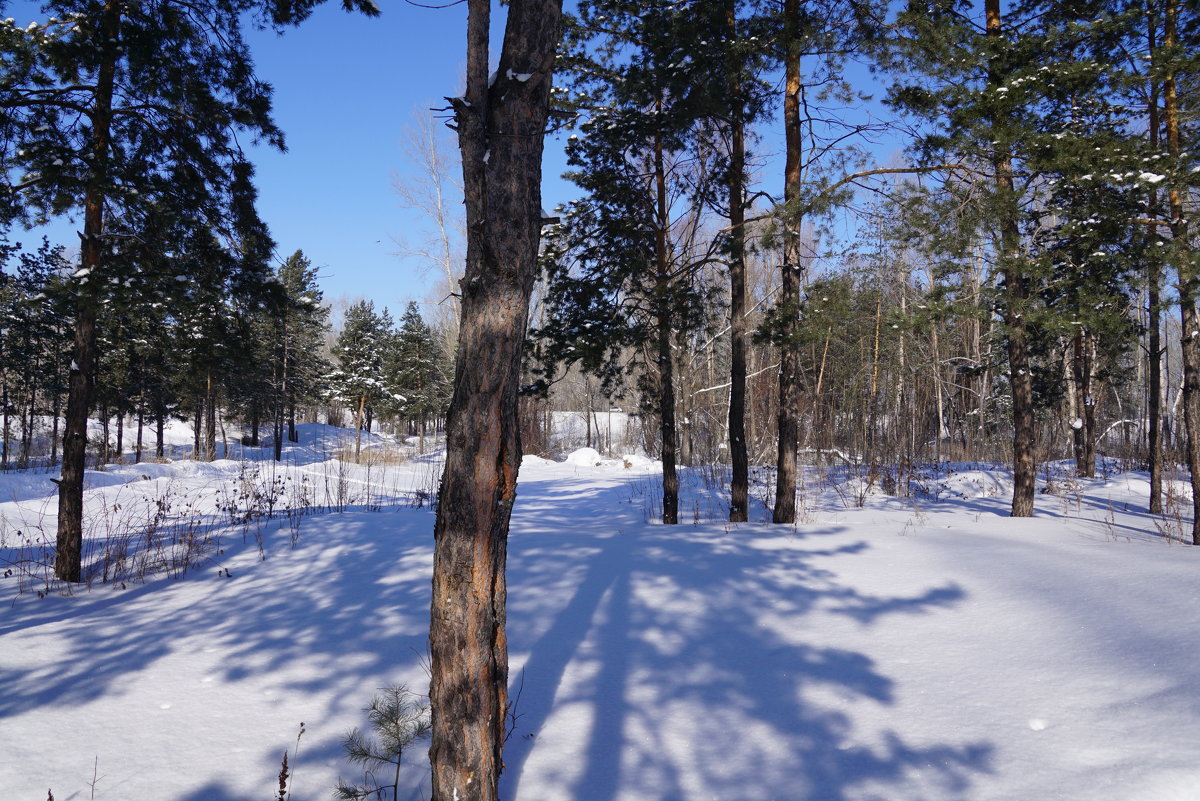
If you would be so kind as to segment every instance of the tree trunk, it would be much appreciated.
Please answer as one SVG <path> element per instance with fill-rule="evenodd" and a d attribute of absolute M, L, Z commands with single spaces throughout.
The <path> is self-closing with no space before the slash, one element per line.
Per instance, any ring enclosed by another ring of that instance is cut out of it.
<path fill-rule="evenodd" d="M 73 361 L 69 376 L 61 477 L 59 483 L 59 503 L 55 576 L 62 581 L 79 582 L 81 578 L 83 503 L 87 417 L 93 391 L 96 356 L 96 307 L 92 295 L 101 282 L 102 238 L 104 231 L 104 205 L 110 149 L 110 134 L 116 61 L 120 40 L 120 6 L 118 0 L 108 0 L 104 7 L 100 34 L 106 41 L 98 70 L 96 90 L 90 116 L 92 135 L 89 145 L 90 173 L 84 199 L 84 227 L 81 244 L 81 268 L 89 271 L 90 279 L 76 297 Z"/>
<path fill-rule="evenodd" d="M 355 425 L 356 430 L 355 449 L 355 464 L 360 463 L 362 423 L 366 401 L 366 394 L 360 395 L 360 402 L 356 416 Z M 281 434 L 283 429 L 280 429 Z"/>
<path fill-rule="evenodd" d="M 731 143 L 729 173 L 729 188 L 731 319 L 731 380 L 728 416 L 728 433 L 732 470 L 729 522 L 745 522 L 748 518 L 749 472 L 746 433 L 746 362 L 747 342 L 746 319 L 746 276 L 744 208 L 745 150 L 745 112 L 740 75 L 736 63 L 731 63 L 728 70 L 731 98 L 730 118 L 731 128 Z M 736 1 L 726 0 L 726 27 L 731 46 L 737 35 L 736 20 Z"/>
<path fill-rule="evenodd" d="M 0 425 L 0 468 L 7 470 L 9 465 L 10 437 L 11 436 L 9 394 L 6 376 L 3 387 L 0 391 L 0 403 L 2 418 Z"/>
<path fill-rule="evenodd" d="M 671 282 L 668 243 L 669 216 L 664 155 L 661 136 L 654 136 L 654 173 L 656 200 L 655 253 L 656 260 L 655 303 L 657 338 L 657 359 L 659 371 L 659 393 L 663 498 L 662 523 L 678 524 L 678 480 L 676 465 L 678 447 L 675 408 L 674 366 L 671 346 L 672 318 Z M 656 102 L 658 114 L 663 113 L 661 96 Z"/>
<path fill-rule="evenodd" d="M 164 436 L 166 411 L 164 406 L 160 400 L 156 405 L 155 413 L 156 433 L 156 444 L 155 448 L 156 458 L 160 460 L 165 458 Z"/>
<path fill-rule="evenodd" d="M 453 100 L 462 159 L 467 220 L 467 259 L 461 294 L 461 316 L 454 392 L 446 423 L 447 453 L 437 510 L 430 631 L 432 734 L 432 801 L 496 801 L 508 709 L 505 568 L 508 529 L 521 457 L 517 409 L 522 354 L 541 228 L 541 158 L 562 0 L 511 0 L 495 82 L 489 87 L 489 0 L 468 0 L 466 96 Z"/>
<path fill-rule="evenodd" d="M 50 466 L 58 465 L 59 420 L 61 409 L 61 395 L 54 390 L 52 404 L 52 421 Z"/>
<path fill-rule="evenodd" d="M 216 457 L 216 423 L 217 391 L 210 373 L 206 381 L 206 389 L 204 407 L 205 412 L 204 417 L 203 460 L 207 462 L 213 461 Z"/>
<path fill-rule="evenodd" d="M 197 461 L 202 461 L 202 431 L 203 409 L 203 395 L 196 398 L 196 407 L 193 419 L 193 445 L 192 458 Z"/>
<path fill-rule="evenodd" d="M 116 414 L 116 456 L 115 461 L 121 463 L 123 458 L 124 442 L 125 415 L 123 411 Z"/>
<path fill-rule="evenodd" d="M 1183 405 L 1187 434 L 1186 453 L 1192 488 L 1193 512 L 1192 543 L 1200 546 L 1200 320 L 1197 316 L 1196 306 L 1200 277 L 1192 256 L 1188 235 L 1189 224 L 1184 203 L 1185 192 L 1176 178 L 1172 178 L 1168 193 L 1173 255 L 1175 259 L 1182 327 Z M 1175 67 L 1172 63 L 1165 72 L 1163 82 L 1163 112 L 1168 152 L 1172 165 L 1179 165 L 1181 156 L 1180 111 L 1176 85 Z M 1177 45 L 1178 0 L 1167 0 L 1164 11 L 1164 50 L 1170 54 Z"/>
<path fill-rule="evenodd" d="M 785 43 L 788 49 L 785 66 L 785 94 L 783 106 L 783 119 L 785 130 L 785 212 L 783 222 L 783 259 L 778 307 L 783 317 L 780 348 L 777 469 L 773 523 L 794 524 L 796 518 L 797 452 L 799 442 L 800 362 L 798 331 L 800 264 L 798 205 L 801 187 L 800 66 L 800 0 L 784 0 Z"/>
<path fill-rule="evenodd" d="M 1095 402 L 1092 392 L 1093 354 L 1093 342 L 1089 334 L 1079 326 L 1073 341 L 1071 366 L 1074 389 L 1075 405 L 1078 417 L 1072 421 L 1074 450 L 1077 476 L 1090 478 L 1095 476 Z"/>
<path fill-rule="evenodd" d="M 1030 371 L 1027 324 L 1023 313 L 1029 294 L 1021 264 L 1017 202 L 1011 153 L 1006 145 L 1000 144 L 992 156 L 1000 218 L 1000 261 L 1005 283 L 1004 310 L 1012 401 L 1014 485 L 1011 512 L 1012 517 L 1030 517 L 1033 513 L 1036 482 L 1035 437 L 1032 377 Z M 986 30 L 988 38 L 1000 38 L 1003 34 L 999 0 L 985 0 Z M 1004 141 L 1000 134 L 1007 126 L 1007 121 L 997 114 L 991 121 L 996 141 Z M 1001 85 L 1007 76 L 990 70 L 987 83 L 992 86 Z"/>
<path fill-rule="evenodd" d="M 1162 269 L 1156 258 L 1154 242 L 1161 241 L 1155 228 L 1151 227 L 1147 234 L 1151 245 L 1147 250 L 1152 254 L 1146 266 L 1148 320 L 1147 355 L 1148 360 L 1147 383 L 1148 454 L 1150 475 L 1149 512 L 1156 514 L 1162 514 L 1163 451 L 1161 414 L 1162 402 L 1162 362 L 1160 288 L 1162 280 Z M 1154 67 L 1155 58 L 1157 54 L 1155 0 L 1147 0 L 1147 42 L 1152 61 L 1150 71 L 1148 137 L 1151 152 L 1156 153 L 1160 145 L 1159 95 L 1160 87 Z M 1151 188 L 1148 200 L 1149 217 L 1154 218 L 1159 214 L 1158 192 Z"/>
<path fill-rule="evenodd" d="M 144 418 L 144 406 L 139 402 L 137 414 L 136 442 L 135 451 L 135 464 L 142 462 L 143 448 Z"/>

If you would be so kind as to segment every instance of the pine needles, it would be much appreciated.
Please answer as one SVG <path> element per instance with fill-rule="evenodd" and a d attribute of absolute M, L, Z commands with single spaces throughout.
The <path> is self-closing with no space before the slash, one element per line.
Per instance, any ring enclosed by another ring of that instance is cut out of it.
<path fill-rule="evenodd" d="M 404 750 L 412 744 L 427 737 L 430 731 L 429 707 L 402 684 L 381 689 L 366 709 L 370 733 L 355 728 L 346 735 L 342 745 L 351 763 L 363 766 L 364 774 L 361 783 L 348 783 L 339 779 L 335 797 L 344 801 L 356 801 L 373 797 L 379 801 L 398 801 L 400 769 Z M 380 774 L 393 778 L 391 784 L 380 784 Z"/>

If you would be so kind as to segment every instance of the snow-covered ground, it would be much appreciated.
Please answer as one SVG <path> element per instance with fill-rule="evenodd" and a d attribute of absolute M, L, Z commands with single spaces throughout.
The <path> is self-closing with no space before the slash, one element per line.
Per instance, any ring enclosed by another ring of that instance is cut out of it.
<path fill-rule="evenodd" d="M 1197 801 L 1200 771 L 1193 744 L 1200 738 L 1200 550 L 1167 541 L 1191 521 L 1146 514 L 1147 476 L 1128 472 L 1086 481 L 1050 474 L 1056 493 L 1039 495 L 1033 520 L 1008 519 L 1008 482 L 1003 470 L 964 465 L 949 475 L 923 478 L 916 502 L 827 470 L 806 473 L 801 524 L 770 526 L 760 502 L 749 525 L 724 523 L 709 471 L 690 470 L 678 527 L 656 523 L 657 466 L 635 459 L 625 463 L 581 454 L 565 464 L 527 457 L 513 519 L 509 566 L 509 636 L 515 717 L 502 788 L 505 799 L 584 801 Z M 336 778 L 357 779 L 339 744 L 378 688 L 402 682 L 424 691 L 433 515 L 423 494 L 436 484 L 436 464 L 420 459 L 365 468 L 328 460 L 330 431 L 311 429 L 277 472 L 257 461 L 121 466 L 94 475 L 88 498 L 92 537 L 112 537 L 123 510 L 164 499 L 192 529 L 158 514 L 156 525 L 207 539 L 188 569 L 93 584 L 90 590 L 38 595 L 39 578 L 19 569 L 0 583 L 0 799 L 54 799 L 238 801 L 271 795 L 284 749 L 292 751 L 293 799 L 329 799 Z M 0 475 L 5 559 L 35 554 L 15 536 L 53 530 L 46 477 Z M 415 753 L 403 768 L 400 799 L 428 797 L 428 765 Z M 293 514 L 239 515 L 281 475 L 277 503 Z M 128 547 L 150 540 L 143 526 Z"/>

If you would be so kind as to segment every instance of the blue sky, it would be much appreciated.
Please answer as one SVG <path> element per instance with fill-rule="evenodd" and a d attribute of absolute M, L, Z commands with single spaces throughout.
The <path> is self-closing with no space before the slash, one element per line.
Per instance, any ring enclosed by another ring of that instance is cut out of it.
<path fill-rule="evenodd" d="M 326 2 L 305 23 L 280 35 L 272 31 L 246 31 L 260 76 L 274 86 L 275 119 L 286 134 L 288 153 L 259 148 L 249 150 L 258 169 L 261 214 L 272 230 L 281 260 L 299 248 L 317 265 L 326 299 L 368 297 L 398 313 L 409 300 L 435 300 L 440 270 L 414 257 L 401 257 L 396 239 L 421 240 L 430 226 L 420 214 L 405 210 L 393 186 L 393 176 L 414 171 L 403 150 L 406 129 L 427 109 L 445 107 L 444 96 L 461 93 L 465 59 L 466 4 L 439 9 L 422 8 L 401 0 L 380 0 L 382 15 L 374 19 L 342 11 L 338 2 Z M 548 138 L 543 169 L 545 209 L 575 196 L 576 190 L 559 177 L 565 166 L 561 142 Z M 754 150 L 771 165 L 778 132 L 771 125 Z M 40 19 L 33 2 L 8 3 L 8 15 Z M 502 34 L 503 8 L 493 9 L 494 50 L 498 50 Z M 73 247 L 73 227 L 64 226 L 50 236 Z M 769 169 L 762 188 L 774 191 L 782 181 Z M 446 131 L 448 148 L 454 150 L 453 133 Z M 870 85 L 864 70 L 856 70 L 864 84 Z"/>
<path fill-rule="evenodd" d="M 275 118 L 287 136 L 288 153 L 255 149 L 261 213 L 272 229 L 281 257 L 301 248 L 319 268 L 326 298 L 365 296 L 398 312 L 409 299 L 422 300 L 439 275 L 415 259 L 398 257 L 395 237 L 419 237 L 423 219 L 403 209 L 392 184 L 393 175 L 410 171 L 401 144 L 405 130 L 423 110 L 445 106 L 444 96 L 459 93 L 465 61 L 465 4 L 434 11 L 394 0 L 381 4 L 383 13 L 374 19 L 344 12 L 334 2 L 320 8 L 310 20 L 280 36 L 268 31 L 248 34 L 260 76 L 275 86 Z"/>
<path fill-rule="evenodd" d="M 346 13 L 333 1 L 319 8 L 312 18 L 281 36 L 269 31 L 247 32 L 260 76 L 275 87 L 275 118 L 287 137 L 288 153 L 255 149 L 261 213 L 270 226 L 282 258 L 299 248 L 318 266 L 326 299 L 365 296 L 397 313 L 410 300 L 432 300 L 440 269 L 413 257 L 401 257 L 396 239 L 421 240 L 430 226 L 420 214 L 404 209 L 393 185 L 393 176 L 414 173 L 401 145 L 419 113 L 446 106 L 445 96 L 461 94 L 465 69 L 466 4 L 440 9 L 421 8 L 399 0 L 383 0 L 379 18 Z M 570 196 L 571 188 L 558 177 L 566 165 L 559 142 L 546 141 L 544 207 L 549 208 Z M 494 8 L 493 61 L 502 39 L 503 10 Z M 453 133 L 442 127 L 449 149 L 455 149 Z"/>
<path fill-rule="evenodd" d="M 396 239 L 420 240 L 428 223 L 418 214 L 405 210 L 393 186 L 393 176 L 413 171 L 401 147 L 405 132 L 426 109 L 445 107 L 444 96 L 460 94 L 465 67 L 466 5 L 437 9 L 421 8 L 400 0 L 380 0 L 382 14 L 374 19 L 346 12 L 332 0 L 319 7 L 308 21 L 281 34 L 250 29 L 245 31 L 260 77 L 274 86 L 274 117 L 287 138 L 286 154 L 262 147 L 247 147 L 257 168 L 260 214 L 270 226 L 281 260 L 299 248 L 317 265 L 326 299 L 368 297 L 398 314 L 409 300 L 422 302 L 432 295 L 441 273 L 415 258 L 399 256 Z M 557 178 L 564 164 L 559 145 L 547 143 L 547 184 L 558 191 L 547 195 L 546 208 L 563 199 L 566 184 Z M 31 233 L 14 232 L 14 240 L 32 242 L 44 233 L 69 247 L 75 246 L 75 225 L 65 221 Z M 44 17 L 37 2 L 0 3 L 21 24 Z M 499 48 L 504 11 L 493 10 L 495 49 Z M 446 129 L 448 149 L 455 149 L 453 134 Z"/>

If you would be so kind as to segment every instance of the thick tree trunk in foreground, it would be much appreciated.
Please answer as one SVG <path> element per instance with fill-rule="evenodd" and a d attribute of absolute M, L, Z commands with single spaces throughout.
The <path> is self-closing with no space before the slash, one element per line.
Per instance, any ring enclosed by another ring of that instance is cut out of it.
<path fill-rule="evenodd" d="M 86 291 L 82 286 L 76 302 L 74 341 L 66 407 L 62 470 L 59 485 L 59 502 L 55 575 L 61 581 L 78 582 L 82 580 L 82 539 L 84 478 L 86 449 L 87 417 L 93 391 L 96 356 L 96 309 L 91 297 L 91 287 L 99 286 L 104 219 L 105 172 L 110 153 L 110 136 L 115 67 L 120 35 L 120 9 L 116 0 L 108 0 L 103 17 L 103 34 L 109 44 L 99 68 L 96 92 L 91 115 L 92 137 L 89 149 L 91 176 L 84 203 L 84 226 L 81 245 L 81 267 L 91 275 Z"/>
<path fill-rule="evenodd" d="M 432 733 L 432 801 L 496 801 L 508 704 L 505 626 L 507 534 L 521 457 L 517 413 L 521 360 L 542 220 L 540 190 L 542 149 L 562 0 L 513 0 L 509 3 L 504 44 L 494 84 L 488 85 L 488 39 L 490 8 L 488 0 L 469 0 L 467 86 L 465 97 L 453 100 L 463 165 L 468 234 L 466 271 L 461 288 L 461 320 L 454 393 L 446 424 L 447 452 L 437 511 L 430 632 Z"/>
<path fill-rule="evenodd" d="M 780 349 L 777 470 L 773 523 L 792 524 L 796 521 L 797 452 L 799 441 L 799 405 L 800 401 L 798 325 L 800 269 L 798 205 L 801 187 L 800 72 L 800 17 L 799 0 L 785 0 L 784 8 L 787 46 L 783 116 L 785 131 L 785 202 L 787 209 L 783 222 L 783 261 L 778 306 L 784 316 Z"/>

